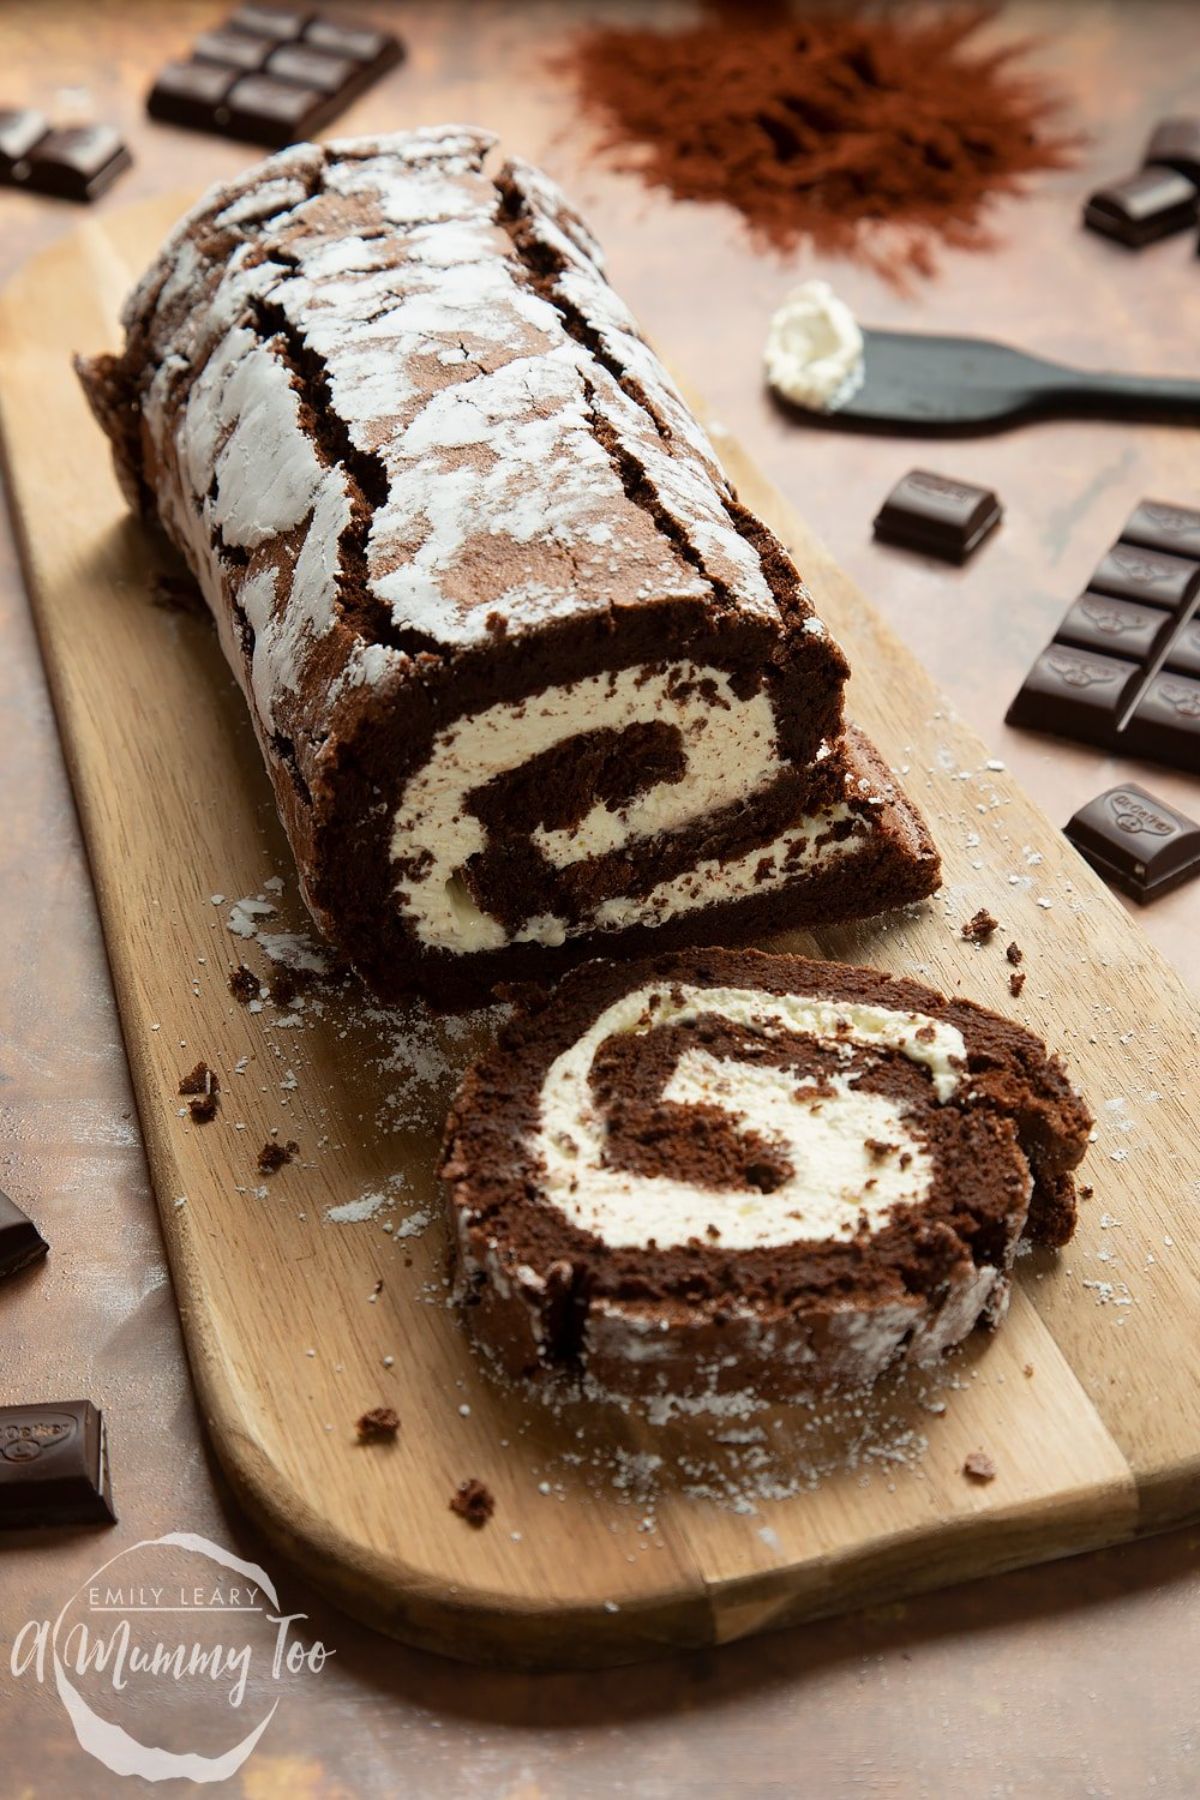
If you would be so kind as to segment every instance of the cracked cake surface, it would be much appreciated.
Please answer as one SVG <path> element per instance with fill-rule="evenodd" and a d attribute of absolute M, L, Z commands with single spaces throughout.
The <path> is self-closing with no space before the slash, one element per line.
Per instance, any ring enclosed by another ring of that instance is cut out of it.
<path fill-rule="evenodd" d="M 322 929 L 385 997 L 417 987 L 448 1001 L 582 955 L 598 939 L 636 946 L 860 915 L 924 896 L 937 884 L 938 859 L 924 826 L 868 743 L 842 721 L 845 663 L 783 547 L 737 500 L 706 437 L 606 277 L 589 230 L 539 171 L 502 157 L 488 132 L 452 128 L 291 148 L 208 194 L 181 223 L 125 306 L 125 350 L 78 364 L 130 501 L 163 526 L 196 575 L 246 695 L 310 908 Z"/>
<path fill-rule="evenodd" d="M 616 1396 L 697 1400 L 742 1392 L 782 1400 L 834 1383 L 865 1384 L 897 1360 L 926 1364 L 1005 1311 L 1019 1240 L 1061 1246 L 1074 1230 L 1074 1170 L 1085 1150 L 1092 1119 L 1060 1063 L 1030 1031 L 978 1005 L 878 971 L 741 950 L 681 951 L 632 964 L 588 963 L 550 992 L 530 991 L 491 1054 L 469 1071 L 450 1113 L 442 1172 L 457 1250 L 459 1291 L 473 1335 L 510 1375 L 553 1385 L 573 1381 Z"/>

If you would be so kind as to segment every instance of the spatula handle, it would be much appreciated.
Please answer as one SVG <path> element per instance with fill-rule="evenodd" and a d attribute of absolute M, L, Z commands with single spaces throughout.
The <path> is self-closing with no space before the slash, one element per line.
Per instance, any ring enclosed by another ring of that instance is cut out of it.
<path fill-rule="evenodd" d="M 1054 399 L 1063 410 L 1077 415 L 1144 420 L 1164 417 L 1181 418 L 1200 424 L 1200 380 L 1170 377 L 1150 377 L 1064 369 L 1045 397 Z"/>

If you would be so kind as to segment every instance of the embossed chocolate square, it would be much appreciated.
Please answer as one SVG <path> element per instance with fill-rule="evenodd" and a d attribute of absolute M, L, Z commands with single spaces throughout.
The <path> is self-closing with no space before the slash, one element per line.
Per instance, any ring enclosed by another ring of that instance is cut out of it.
<path fill-rule="evenodd" d="M 1086 591 L 1072 606 L 1058 627 L 1055 638 L 1059 642 L 1145 662 L 1160 648 L 1164 637 L 1173 628 L 1173 614 L 1165 610 Z"/>
<path fill-rule="evenodd" d="M 1088 583 L 1089 590 L 1141 603 L 1175 608 L 1182 605 L 1200 585 L 1200 564 L 1178 556 L 1119 541 L 1108 551 Z"/>
<path fill-rule="evenodd" d="M 0 1406 L 0 1529 L 114 1523 L 106 1435 L 102 1413 L 88 1400 Z"/>
<path fill-rule="evenodd" d="M 1200 561 L 1200 510 L 1144 499 L 1136 508 L 1121 533 L 1122 541 L 1167 554 Z"/>
<path fill-rule="evenodd" d="M 1167 671 L 1188 676 L 1194 679 L 1200 679 L 1200 616 L 1187 624 L 1172 641 L 1164 664 Z"/>
<path fill-rule="evenodd" d="M 1104 746 L 1114 743 L 1119 723 L 1143 673 L 1139 664 L 1103 654 L 1085 652 L 1053 642 L 1040 654 L 1007 712 L 1006 723 Z"/>
<path fill-rule="evenodd" d="M 1200 682 L 1164 669 L 1152 679 L 1140 697 L 1123 733 L 1123 745 L 1128 755 L 1145 757 L 1195 772 L 1200 772 Z"/>
<path fill-rule="evenodd" d="M 1143 905 L 1200 874 L 1200 826 L 1135 783 L 1127 783 L 1104 792 L 1075 813 L 1063 831 L 1084 858 L 1110 883 Z"/>
<path fill-rule="evenodd" d="M 1001 520 L 1002 509 L 994 492 L 924 470 L 911 470 L 893 488 L 873 522 L 874 533 L 879 540 L 962 564 Z"/>

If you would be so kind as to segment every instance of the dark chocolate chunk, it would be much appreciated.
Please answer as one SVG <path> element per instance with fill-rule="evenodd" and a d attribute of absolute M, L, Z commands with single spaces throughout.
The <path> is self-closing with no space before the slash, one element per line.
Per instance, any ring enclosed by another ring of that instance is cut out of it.
<path fill-rule="evenodd" d="M 1165 668 L 1200 680 L 1200 619 L 1194 619 L 1183 628 L 1172 642 L 1166 658 Z"/>
<path fill-rule="evenodd" d="M 1138 664 L 1053 643 L 1041 653 L 1005 716 L 1009 724 L 1047 732 L 1104 746 L 1113 743 L 1121 719 L 1142 675 Z"/>
<path fill-rule="evenodd" d="M 1168 167 L 1150 166 L 1091 194 L 1085 205 L 1082 217 L 1086 226 L 1130 248 L 1138 248 L 1176 232 L 1191 228 L 1197 221 L 1200 190 L 1187 177 Z"/>
<path fill-rule="evenodd" d="M 48 134 L 50 127 L 44 115 L 32 109 L 0 110 L 0 176 L 6 182 L 20 183 L 27 180 L 27 158 L 31 149 Z M 18 168 L 22 168 L 25 172 L 17 173 Z"/>
<path fill-rule="evenodd" d="M 33 1222 L 7 1195 L 0 1191 L 0 1279 L 13 1274 L 45 1256 L 49 1247 Z"/>
<path fill-rule="evenodd" d="M 218 29 L 201 35 L 193 46 L 192 55 L 196 60 L 223 65 L 230 69 L 249 73 L 261 70 L 276 45 L 274 39 L 229 29 Z"/>
<path fill-rule="evenodd" d="M 1056 641 L 1143 661 L 1150 659 L 1172 627 L 1173 620 L 1171 612 L 1102 594 L 1088 592 L 1077 599 L 1056 630 Z"/>
<path fill-rule="evenodd" d="M 54 197 L 89 203 L 100 196 L 131 163 L 130 155 L 115 129 L 102 124 L 64 129 L 48 128 L 42 115 L 32 111 L 0 112 L 0 183 Z"/>
<path fill-rule="evenodd" d="M 116 1522 L 111 1499 L 107 1447 L 103 1416 L 89 1400 L 0 1407 L 0 1529 Z"/>
<path fill-rule="evenodd" d="M 1147 145 L 1143 160 L 1145 164 L 1172 168 L 1200 187 L 1200 116 L 1182 116 L 1162 120 L 1155 128 Z"/>
<path fill-rule="evenodd" d="M 1106 791 L 1075 813 L 1065 828 L 1065 835 L 1090 865 L 1110 883 L 1143 905 L 1200 874 L 1200 825 L 1160 801 L 1136 784 L 1129 783 Z"/>
<path fill-rule="evenodd" d="M 204 33 L 195 44 L 190 61 L 172 63 L 158 76 L 147 102 L 150 115 L 166 122 L 241 138 L 275 148 L 312 137 L 376 79 L 402 59 L 404 47 L 389 33 L 324 17 L 305 7 L 244 5 L 218 28 Z"/>
<path fill-rule="evenodd" d="M 1117 542 L 1107 554 L 1088 583 L 1089 591 L 1160 607 L 1179 607 L 1192 595 L 1200 584 L 1200 564 L 1143 547 Z"/>
<path fill-rule="evenodd" d="M 1123 747 L 1127 754 L 1149 758 L 1194 772 L 1200 772 L 1200 682 L 1164 669 L 1148 685 L 1138 700 L 1123 734 Z"/>
<path fill-rule="evenodd" d="M 874 520 L 874 533 L 879 540 L 911 548 L 961 565 L 999 522 L 1003 512 L 994 492 L 922 470 L 912 470 L 893 489 Z"/>
<path fill-rule="evenodd" d="M 1143 500 L 1137 507 L 1121 533 L 1122 541 L 1168 554 L 1200 560 L 1200 511 L 1156 501 Z"/>
<path fill-rule="evenodd" d="M 161 71 L 148 97 L 147 108 L 149 115 L 166 123 L 217 132 L 229 126 L 229 113 L 225 102 L 237 76 L 235 70 L 214 63 L 198 62 L 171 62 Z"/>

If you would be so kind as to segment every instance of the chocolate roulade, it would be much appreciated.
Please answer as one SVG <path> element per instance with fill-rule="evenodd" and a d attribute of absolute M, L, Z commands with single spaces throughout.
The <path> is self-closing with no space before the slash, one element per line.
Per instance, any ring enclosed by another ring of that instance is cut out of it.
<path fill-rule="evenodd" d="M 837 1383 L 865 1384 L 898 1359 L 922 1365 L 1004 1314 L 1018 1240 L 1061 1245 L 1074 1229 L 1073 1169 L 1083 1155 L 1092 1120 L 1060 1064 L 1030 1032 L 979 1006 L 876 971 L 741 950 L 684 952 L 624 966 L 595 961 L 567 976 L 550 998 L 539 990 L 502 1032 L 497 1049 L 467 1075 L 449 1117 L 444 1166 L 466 1318 L 476 1339 L 515 1378 L 574 1377 L 609 1395 L 699 1401 L 733 1392 L 781 1400 Z"/>
<path fill-rule="evenodd" d="M 922 824 L 863 742 L 843 735 L 842 688 L 848 669 L 783 548 L 737 501 L 708 441 L 604 276 L 596 243 L 559 194 L 531 167 L 495 161 L 487 133 L 451 127 L 391 138 L 293 147 L 208 195 L 177 229 L 125 308 L 125 351 L 79 364 L 129 498 L 163 526 L 195 572 L 248 701 L 309 906 L 321 928 L 385 997 L 417 986 L 450 1001 L 610 942 L 628 945 L 664 930 L 666 943 L 858 915 L 925 895 L 937 884 L 938 860 Z"/>

